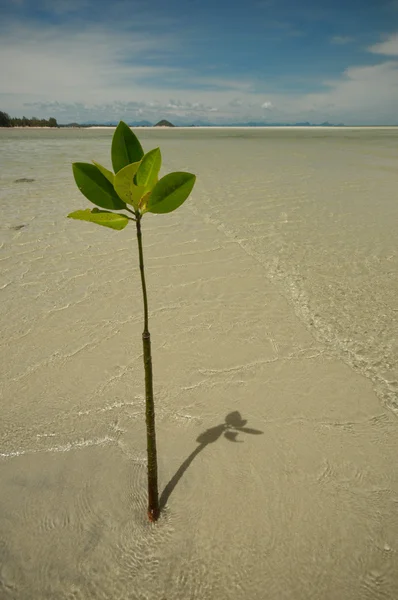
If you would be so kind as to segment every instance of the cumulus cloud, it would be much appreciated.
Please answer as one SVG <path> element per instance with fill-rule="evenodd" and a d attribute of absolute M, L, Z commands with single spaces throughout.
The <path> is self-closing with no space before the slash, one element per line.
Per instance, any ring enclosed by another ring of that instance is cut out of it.
<path fill-rule="evenodd" d="M 261 108 L 266 109 L 272 109 L 273 107 L 272 102 L 268 101 L 264 102 L 261 106 Z"/>
<path fill-rule="evenodd" d="M 385 40 L 379 43 L 375 44 L 369 48 L 370 52 L 390 56 L 398 56 L 398 33 L 395 33 L 386 37 Z"/>
<path fill-rule="evenodd" d="M 326 113 L 325 118 L 336 118 L 343 120 L 340 115 L 344 115 L 344 119 L 354 124 L 358 123 L 371 124 L 376 122 L 393 123 L 397 121 L 396 110 L 398 103 L 398 61 L 390 61 L 375 65 L 347 68 L 341 78 L 324 82 L 328 89 L 324 92 L 305 95 L 297 104 L 303 108 L 314 110 L 319 114 Z"/>

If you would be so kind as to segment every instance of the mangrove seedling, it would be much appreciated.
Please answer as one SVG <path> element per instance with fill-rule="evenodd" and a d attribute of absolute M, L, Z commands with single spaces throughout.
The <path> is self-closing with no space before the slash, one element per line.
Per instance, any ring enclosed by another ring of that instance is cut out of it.
<path fill-rule="evenodd" d="M 114 132 L 111 148 L 112 171 L 92 160 L 93 164 L 77 162 L 72 165 L 75 182 L 83 195 L 94 204 L 96 208 L 74 211 L 67 216 L 71 218 L 90 222 L 117 230 L 123 230 L 131 221 L 135 221 L 138 247 L 138 256 L 143 298 L 144 326 L 142 336 L 145 379 L 145 401 L 147 444 L 148 504 L 148 518 L 153 522 L 158 519 L 160 511 L 159 504 L 157 459 L 151 347 L 151 341 L 148 322 L 148 303 L 145 276 L 141 224 L 142 217 L 147 213 L 164 214 L 176 210 L 187 199 L 193 188 L 197 176 L 186 172 L 172 172 L 159 179 L 159 173 L 161 166 L 161 153 L 158 147 L 145 154 L 137 137 L 122 120 Z"/>

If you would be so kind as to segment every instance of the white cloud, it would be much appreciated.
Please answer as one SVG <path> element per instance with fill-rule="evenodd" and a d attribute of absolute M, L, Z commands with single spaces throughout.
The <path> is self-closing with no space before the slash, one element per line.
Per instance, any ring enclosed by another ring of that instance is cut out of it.
<path fill-rule="evenodd" d="M 197 76 L 193 71 L 172 65 L 178 63 L 183 43 L 174 32 L 167 34 L 150 34 L 121 30 L 116 33 L 97 26 L 91 26 L 83 31 L 69 27 L 53 26 L 46 28 L 36 26 L 24 27 L 17 24 L 0 36 L 0 54 L 2 58 L 2 76 L 0 80 L 0 93 L 22 99 L 10 107 L 15 111 L 22 108 L 21 100 L 25 102 L 48 102 L 49 98 L 71 103 L 104 104 L 118 100 L 127 102 L 132 98 L 136 101 L 150 101 L 155 105 L 175 104 L 171 108 L 176 108 L 192 99 L 192 85 L 199 89 L 200 101 L 210 107 L 229 90 L 248 91 L 250 83 L 240 80 L 216 77 Z M 176 89 L 181 90 L 181 99 L 168 100 Z"/>
<path fill-rule="evenodd" d="M 398 33 L 390 35 L 382 42 L 376 44 L 370 47 L 369 51 L 373 53 L 385 55 L 390 56 L 398 56 Z"/>
<path fill-rule="evenodd" d="M 397 119 L 396 107 L 398 103 L 398 61 L 389 61 L 376 65 L 347 68 L 341 78 L 324 82 L 328 87 L 327 91 L 314 94 L 308 94 L 297 104 L 303 108 L 311 109 L 319 114 L 325 114 L 325 118 L 334 118 L 356 124 L 381 122 L 386 123 L 395 123 Z"/>
<path fill-rule="evenodd" d="M 131 94 L 131 86 L 141 78 L 165 75 L 175 70 L 160 64 L 162 57 L 176 50 L 178 45 L 173 36 L 151 36 L 143 34 L 125 32 L 111 33 L 97 27 L 82 31 L 53 26 L 46 29 L 28 28 L 17 26 L 10 30 L 9 34 L 3 33 L 0 39 L 0 53 L 2 57 L 2 77 L 0 83 L 0 93 L 35 95 L 45 98 L 58 98 L 80 101 L 94 101 L 99 98 L 105 100 L 123 95 Z M 143 58 L 158 59 L 159 66 L 143 66 Z"/>
<path fill-rule="evenodd" d="M 58 26 L 23 26 L 13 23 L 0 35 L 0 54 L 2 58 L 2 76 L 0 80 L 1 109 L 15 116 L 35 114 L 40 117 L 54 116 L 62 123 L 75 121 L 131 119 L 139 118 L 155 122 L 161 118 L 176 118 L 189 122 L 210 119 L 216 122 L 261 120 L 271 113 L 273 121 L 288 122 L 303 121 L 320 122 L 325 121 L 364 124 L 397 122 L 398 90 L 398 61 L 387 57 L 398 57 L 398 34 L 392 35 L 367 49 L 370 53 L 379 55 L 380 63 L 375 65 L 350 66 L 337 78 L 323 81 L 323 91 L 307 93 L 280 93 L 272 89 L 272 81 L 268 82 L 266 91 L 259 84 L 260 80 L 210 76 L 204 76 L 190 69 L 177 66 L 185 43 L 173 29 L 165 34 L 129 31 L 127 26 L 118 30 L 101 28 L 93 24 L 85 28 Z"/>

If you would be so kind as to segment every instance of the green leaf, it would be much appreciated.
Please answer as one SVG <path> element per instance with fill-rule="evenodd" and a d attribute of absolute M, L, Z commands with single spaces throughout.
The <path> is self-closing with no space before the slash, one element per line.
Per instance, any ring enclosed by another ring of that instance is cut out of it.
<path fill-rule="evenodd" d="M 195 182 L 196 176 L 192 174 L 184 172 L 175 172 L 167 175 L 160 179 L 153 189 L 147 204 L 147 211 L 154 213 L 166 213 L 171 212 L 178 208 L 187 198 L 191 192 Z"/>
<path fill-rule="evenodd" d="M 94 204 L 102 208 L 119 210 L 125 208 L 125 203 L 119 198 L 112 185 L 104 175 L 100 172 L 96 166 L 88 163 L 73 163 L 72 168 L 75 181 L 82 194 L 90 201 Z"/>
<path fill-rule="evenodd" d="M 119 197 L 123 199 L 127 203 L 131 205 L 136 209 L 138 209 L 139 201 L 145 192 L 145 188 L 141 186 L 136 186 L 134 183 L 134 177 L 137 172 L 141 162 L 136 162 L 128 165 L 119 171 L 114 178 L 114 187 Z"/>
<path fill-rule="evenodd" d="M 102 211 L 95 208 L 93 209 L 79 210 L 71 213 L 67 216 L 70 218 L 92 222 L 107 227 L 117 230 L 121 230 L 125 228 L 129 222 L 129 220 L 127 216 L 106 211 Z"/>
<path fill-rule="evenodd" d="M 114 176 L 113 172 L 109 170 L 105 167 L 101 165 L 95 161 L 92 161 L 93 163 L 99 170 L 108 180 L 113 186 Z"/>
<path fill-rule="evenodd" d="M 151 191 L 150 191 L 145 194 L 144 194 L 140 200 L 138 205 L 139 211 L 143 214 L 148 211 L 147 206 L 151 193 Z"/>
<path fill-rule="evenodd" d="M 146 190 L 150 190 L 157 182 L 160 169 L 161 165 L 161 153 L 159 148 L 155 148 L 147 153 L 143 158 L 140 165 L 135 178 L 137 186 L 143 186 Z"/>
<path fill-rule="evenodd" d="M 142 147 L 138 139 L 128 126 L 124 121 L 120 121 L 113 135 L 111 153 L 114 172 L 116 173 L 129 164 L 137 162 L 141 160 L 144 154 Z"/>

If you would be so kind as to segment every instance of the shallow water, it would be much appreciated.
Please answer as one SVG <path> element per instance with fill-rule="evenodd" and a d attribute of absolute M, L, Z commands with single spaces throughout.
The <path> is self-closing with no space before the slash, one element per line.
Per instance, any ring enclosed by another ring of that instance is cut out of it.
<path fill-rule="evenodd" d="M 396 243 L 397 129 L 348 130 L 143 130 L 138 133 L 146 149 L 161 145 L 166 170 L 191 170 L 199 176 L 192 198 L 173 216 L 146 216 L 144 231 L 157 406 L 160 488 L 165 509 L 157 526 L 148 525 L 145 515 L 145 449 L 141 344 L 141 298 L 133 230 L 115 232 L 64 218 L 68 212 L 88 205 L 73 184 L 70 162 L 92 158 L 109 166 L 110 130 L 0 131 L 1 340 L 0 513 L 0 597 L 7 599 L 264 599 L 392 599 L 398 597 L 398 475 L 395 467 L 397 452 L 397 254 Z M 238 410 L 247 424 L 239 423 Z"/>
<path fill-rule="evenodd" d="M 398 412 L 398 310 L 397 293 L 398 252 L 396 240 L 398 172 L 398 129 L 352 129 L 348 130 L 317 130 L 249 131 L 239 136 L 239 143 L 233 136 L 226 149 L 213 143 L 206 148 L 207 161 L 206 168 L 200 175 L 204 192 L 200 209 L 195 203 L 195 210 L 204 213 L 228 235 L 238 240 L 242 247 L 264 265 L 267 275 L 279 284 L 285 295 L 293 304 L 296 312 L 318 339 L 328 343 L 334 351 L 352 366 L 371 378 L 381 401 Z M 189 155 L 190 166 L 195 164 L 195 150 L 191 147 L 193 156 Z"/>

